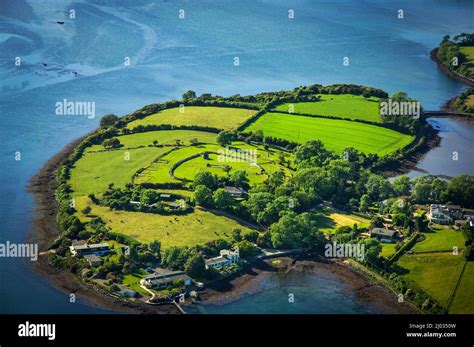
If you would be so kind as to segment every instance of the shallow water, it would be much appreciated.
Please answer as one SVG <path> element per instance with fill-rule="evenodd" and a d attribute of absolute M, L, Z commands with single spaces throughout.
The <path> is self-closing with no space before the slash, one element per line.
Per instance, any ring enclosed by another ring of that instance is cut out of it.
<path fill-rule="evenodd" d="M 287 0 L 156 1 L 144 0 L 129 1 L 118 0 L 78 1 L 49 1 L 1 0 L 0 5 L 0 112 L 2 123 L 0 130 L 2 168 L 0 172 L 0 241 L 22 241 L 29 230 L 33 211 L 32 196 L 24 191 L 28 180 L 47 160 L 72 140 L 96 128 L 99 116 L 107 113 L 126 114 L 146 104 L 177 98 L 187 89 L 222 95 L 245 94 L 281 89 L 290 89 L 303 84 L 357 83 L 382 88 L 391 93 L 402 90 L 421 100 L 425 109 L 436 109 L 447 99 L 459 93 L 465 87 L 444 75 L 428 57 L 429 51 L 436 46 L 444 35 L 473 30 L 473 1 L 444 2 L 434 0 L 416 1 L 377 1 L 343 0 L 339 1 Z M 70 304 L 68 295 L 51 287 L 45 279 L 31 273 L 23 263 L 13 259 L 0 259 L 0 313 L 25 313 L 29 312 L 60 313 L 105 312 L 83 303 Z M 59 116 L 55 114 L 55 103 L 64 99 L 95 102 L 97 118 L 89 119 L 85 116 Z M 405 8 L 405 20 L 398 20 L 395 16 L 398 8 Z M 289 21 L 287 13 L 290 8 L 295 10 L 295 19 Z M 350 57 L 350 65 L 345 67 L 341 64 L 344 56 Z M 66 16 L 72 8 L 76 11 L 76 20 Z M 179 9 L 185 9 L 185 19 L 178 19 Z M 14 66 L 15 57 L 21 57 L 21 66 Z M 233 66 L 235 56 L 240 58 L 240 67 Z M 131 66 L 124 66 L 125 57 L 130 57 Z M 15 161 L 15 152 L 21 152 L 21 161 Z M 470 166 L 462 169 L 473 173 L 474 169 Z M 64 26 L 55 22 L 64 21 Z"/>

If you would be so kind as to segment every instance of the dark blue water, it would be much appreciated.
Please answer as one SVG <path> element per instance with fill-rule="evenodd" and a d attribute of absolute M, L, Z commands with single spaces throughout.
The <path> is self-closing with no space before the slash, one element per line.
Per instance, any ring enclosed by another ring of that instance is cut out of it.
<path fill-rule="evenodd" d="M 28 180 L 47 160 L 69 142 L 95 128 L 99 117 L 90 120 L 85 116 L 56 116 L 55 103 L 64 99 L 95 102 L 97 115 L 109 113 L 126 114 L 146 104 L 179 97 L 186 89 L 223 95 L 248 94 L 269 90 L 290 89 L 300 85 L 315 83 L 353 83 L 370 85 L 392 92 L 403 90 L 422 101 L 424 108 L 436 108 L 463 89 L 462 85 L 440 73 L 428 57 L 429 51 L 436 46 L 444 35 L 473 30 L 474 4 L 470 1 L 396 1 L 360 1 L 271 0 L 167 1 L 135 0 L 58 1 L 0 0 L 0 115 L 2 122 L 0 129 L 1 148 L 0 195 L 0 242 L 23 240 L 30 229 L 33 209 L 32 196 L 24 191 Z M 20 261 L 0 259 L 0 312 L 104 312 L 85 304 L 70 304 L 66 295 L 48 285 L 46 280 L 33 274 Z M 405 9 L 405 19 L 398 20 L 395 13 L 400 8 Z M 346 67 L 341 64 L 344 56 L 349 56 L 350 65 Z M 288 9 L 295 10 L 295 19 L 288 20 Z M 76 19 L 70 19 L 67 15 L 72 8 L 76 11 Z M 179 9 L 185 9 L 185 19 L 178 19 Z M 21 66 L 14 66 L 15 57 L 21 57 Z M 234 66 L 234 57 L 239 57 L 241 66 Z M 21 161 L 15 161 L 15 152 L 21 152 Z M 122 64 L 128 56 L 131 66 Z M 64 21 L 64 26 L 55 22 Z"/>
<path fill-rule="evenodd" d="M 359 296 L 352 291 L 348 290 L 346 283 L 333 276 L 322 273 L 315 273 L 294 271 L 286 274 L 273 274 L 268 277 L 264 276 L 259 280 L 258 291 L 223 305 L 202 303 L 201 313 L 216 314 L 329 314 L 347 314 L 394 313 L 387 308 L 377 305 Z M 395 295 L 392 300 L 396 300 Z"/>

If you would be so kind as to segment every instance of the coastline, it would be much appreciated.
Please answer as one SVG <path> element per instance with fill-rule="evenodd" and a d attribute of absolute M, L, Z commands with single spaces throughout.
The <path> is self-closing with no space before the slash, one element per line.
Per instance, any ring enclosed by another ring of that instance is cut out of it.
<path fill-rule="evenodd" d="M 357 300 L 372 305 L 385 314 L 419 314 L 420 310 L 407 303 L 399 304 L 396 295 L 389 289 L 364 275 L 354 270 L 351 266 L 340 261 L 325 261 L 309 258 L 299 258 L 281 257 L 258 261 L 244 270 L 241 275 L 218 283 L 208 288 L 200 294 L 204 304 L 210 304 L 220 306 L 239 300 L 243 297 L 261 292 L 268 288 L 264 285 L 266 279 L 276 275 L 284 276 L 294 272 L 304 272 L 323 277 L 342 280 L 345 286 L 344 291 L 348 293 L 353 293 Z"/>
<path fill-rule="evenodd" d="M 96 130 L 79 138 L 66 145 L 61 151 L 48 160 L 36 174 L 30 178 L 27 189 L 34 197 L 34 214 L 31 220 L 32 227 L 27 234 L 28 241 L 38 243 L 39 251 L 43 252 L 47 251 L 48 244 L 58 236 L 59 232 L 56 222 L 56 215 L 58 211 L 58 204 L 55 198 L 55 191 L 57 186 L 56 177 L 56 171 L 73 151 L 76 146 L 85 138 Z M 72 273 L 54 268 L 48 263 L 47 254 L 40 255 L 37 262 L 31 262 L 30 269 L 41 276 L 49 276 L 48 281 L 56 288 L 67 294 L 75 293 L 77 297 L 84 299 L 93 306 L 126 313 L 159 314 L 179 314 L 178 309 L 173 304 L 156 306 L 141 304 L 135 304 L 124 302 L 110 296 L 102 294 L 83 282 Z"/>
<path fill-rule="evenodd" d="M 437 55 L 438 50 L 439 48 L 438 47 L 430 51 L 430 57 L 437 65 L 439 69 L 449 76 L 471 87 L 474 87 L 474 81 L 466 77 L 460 75 L 450 69 L 443 64 L 439 59 Z"/>

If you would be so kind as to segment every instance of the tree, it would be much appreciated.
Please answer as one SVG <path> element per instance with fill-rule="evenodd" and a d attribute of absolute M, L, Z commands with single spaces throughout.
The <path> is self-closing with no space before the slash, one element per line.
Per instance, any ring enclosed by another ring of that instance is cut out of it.
<path fill-rule="evenodd" d="M 333 153 L 325 148 L 323 144 L 320 140 L 311 140 L 302 145 L 298 146 L 295 152 L 295 157 L 294 161 L 296 165 L 301 166 L 308 166 L 312 167 L 317 166 L 323 166 L 327 159 L 335 158 L 334 157 Z"/>
<path fill-rule="evenodd" d="M 236 243 L 235 247 L 239 249 L 239 253 L 240 257 L 245 258 L 250 257 L 254 255 L 259 253 L 258 249 L 257 248 L 254 244 L 247 240 L 243 240 L 241 241 Z"/>
<path fill-rule="evenodd" d="M 140 199 L 141 203 L 145 204 L 146 205 L 150 205 L 158 201 L 160 196 L 159 192 L 153 189 L 146 189 L 141 192 L 141 197 Z"/>
<path fill-rule="evenodd" d="M 377 216 L 372 219 L 370 223 L 370 228 L 383 228 L 384 226 L 384 219 L 381 217 Z"/>
<path fill-rule="evenodd" d="M 155 147 L 158 146 L 158 140 L 154 140 L 153 143 L 153 144 Z"/>
<path fill-rule="evenodd" d="M 237 187 L 247 186 L 249 181 L 247 172 L 242 170 L 239 170 L 235 171 L 230 175 L 229 180 L 232 183 Z"/>
<path fill-rule="evenodd" d="M 385 199 L 390 196 L 392 191 L 390 183 L 387 179 L 383 177 L 378 175 L 373 174 L 369 176 L 366 185 L 367 193 L 373 201 L 380 201 Z"/>
<path fill-rule="evenodd" d="M 194 199 L 196 203 L 197 204 L 203 206 L 208 206 L 209 207 L 213 205 L 213 199 L 212 192 L 210 189 L 203 185 L 199 185 L 195 187 L 194 194 Z"/>
<path fill-rule="evenodd" d="M 187 260 L 184 267 L 186 272 L 190 277 L 195 278 L 203 278 L 205 275 L 205 263 L 204 259 L 202 255 L 196 252 L 191 255 Z"/>
<path fill-rule="evenodd" d="M 243 237 L 244 239 L 250 241 L 248 242 L 256 243 L 258 238 L 260 234 L 259 232 L 255 230 L 252 230 L 247 233 L 243 235 Z"/>
<path fill-rule="evenodd" d="M 399 196 L 409 195 L 410 194 L 411 186 L 410 179 L 408 176 L 404 175 L 395 179 L 392 183 L 392 188 L 396 195 Z"/>
<path fill-rule="evenodd" d="M 84 215 L 88 215 L 91 211 L 92 210 L 90 206 L 86 206 L 82 211 L 82 212 Z"/>
<path fill-rule="evenodd" d="M 474 208 L 474 176 L 466 175 L 461 175 L 453 179 L 448 183 L 447 188 L 446 194 L 448 200 L 467 208 Z"/>
<path fill-rule="evenodd" d="M 267 181 L 268 186 L 272 188 L 272 190 L 276 190 L 275 189 L 283 184 L 285 180 L 285 174 L 281 171 L 278 170 L 278 171 L 273 172 Z"/>
<path fill-rule="evenodd" d="M 112 125 L 116 122 L 117 122 L 119 118 L 116 115 L 112 114 L 106 114 L 108 115 L 104 115 L 100 120 L 100 127 L 102 128 L 106 128 Z"/>
<path fill-rule="evenodd" d="M 238 242 L 242 241 L 241 230 L 239 229 L 234 229 L 232 232 L 232 239 L 234 242 Z"/>
<path fill-rule="evenodd" d="M 196 98 L 196 92 L 192 90 L 187 90 L 186 92 L 182 94 L 182 100 L 185 101 L 189 100 L 190 99 Z"/>
<path fill-rule="evenodd" d="M 150 243 L 149 246 L 150 251 L 157 255 L 159 255 L 161 251 L 161 242 L 160 242 L 156 240 Z"/>
<path fill-rule="evenodd" d="M 199 171 L 195 176 L 193 183 L 194 187 L 198 186 L 199 185 L 203 185 L 212 190 L 215 190 L 217 187 L 217 180 L 215 176 L 211 173 L 207 171 Z"/>
<path fill-rule="evenodd" d="M 382 247 L 377 239 L 373 238 L 368 238 L 361 240 L 359 243 L 364 245 L 365 251 L 364 263 L 368 263 L 377 264 L 379 255 L 382 250 Z"/>
<path fill-rule="evenodd" d="M 119 140 L 120 139 L 115 138 L 111 138 L 109 139 L 105 139 L 102 143 L 103 147 L 106 148 L 119 148 L 121 144 Z"/>
<path fill-rule="evenodd" d="M 214 205 L 219 209 L 225 210 L 228 209 L 233 206 L 234 202 L 234 201 L 232 197 L 229 192 L 222 188 L 219 188 L 214 192 L 213 197 Z"/>
<path fill-rule="evenodd" d="M 359 207 L 359 211 L 364 213 L 368 211 L 368 210 L 371 205 L 371 201 L 370 197 L 366 194 L 362 195 L 360 200 Z"/>
<path fill-rule="evenodd" d="M 224 165 L 222 169 L 223 169 L 224 173 L 225 171 L 228 176 L 230 171 L 231 171 L 232 167 L 229 165 Z"/>
<path fill-rule="evenodd" d="M 269 230 L 271 237 L 273 247 L 278 248 L 290 249 L 301 248 L 307 248 L 316 249 L 321 247 L 324 242 L 324 237 L 317 228 L 317 224 L 308 213 L 303 213 L 298 215 L 293 212 L 290 212 L 283 215 L 280 220 L 272 225 Z"/>
<path fill-rule="evenodd" d="M 230 145 L 235 138 L 235 134 L 231 131 L 221 131 L 217 136 L 216 140 L 218 144 L 224 147 Z"/>

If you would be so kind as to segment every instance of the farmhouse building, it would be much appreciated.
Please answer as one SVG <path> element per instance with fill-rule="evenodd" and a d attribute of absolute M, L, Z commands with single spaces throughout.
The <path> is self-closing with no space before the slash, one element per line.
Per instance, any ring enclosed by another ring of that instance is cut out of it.
<path fill-rule="evenodd" d="M 396 242 L 400 235 L 398 231 L 381 228 L 373 228 L 370 233 L 370 236 L 379 240 L 380 242 L 385 243 L 392 243 Z"/>
<path fill-rule="evenodd" d="M 236 251 L 226 250 L 221 250 L 220 252 L 220 256 L 212 258 L 205 260 L 205 265 L 206 269 L 213 268 L 219 269 L 225 266 L 229 266 L 233 263 L 235 263 L 239 262 L 240 258 L 239 254 L 239 250 L 237 249 Z"/>
<path fill-rule="evenodd" d="M 73 256 L 81 257 L 82 256 L 89 254 L 94 254 L 98 256 L 104 255 L 104 254 L 108 253 L 109 249 L 109 247 L 108 243 L 101 243 L 99 244 L 94 244 L 74 245 L 70 246 L 70 250 Z"/>
<path fill-rule="evenodd" d="M 148 276 L 140 280 L 140 284 L 145 286 L 145 287 L 157 289 L 163 289 L 175 282 L 179 282 L 187 286 L 191 285 L 192 280 L 185 272 L 181 271 L 176 271 L 163 274 L 156 274 Z"/>
<path fill-rule="evenodd" d="M 91 267 L 92 265 L 92 267 L 101 265 L 102 261 L 101 260 L 97 255 L 93 254 L 86 254 L 85 256 L 84 254 L 84 259 L 88 262 Z"/>
<path fill-rule="evenodd" d="M 449 209 L 444 206 L 435 204 L 431 204 L 433 205 L 430 205 L 430 212 L 429 216 L 432 223 L 440 224 L 444 224 L 444 225 L 452 223 L 453 219 L 451 217 Z"/>
<path fill-rule="evenodd" d="M 233 198 L 241 198 L 244 192 L 243 188 L 227 186 L 224 187 L 224 188 L 232 197 Z"/>

